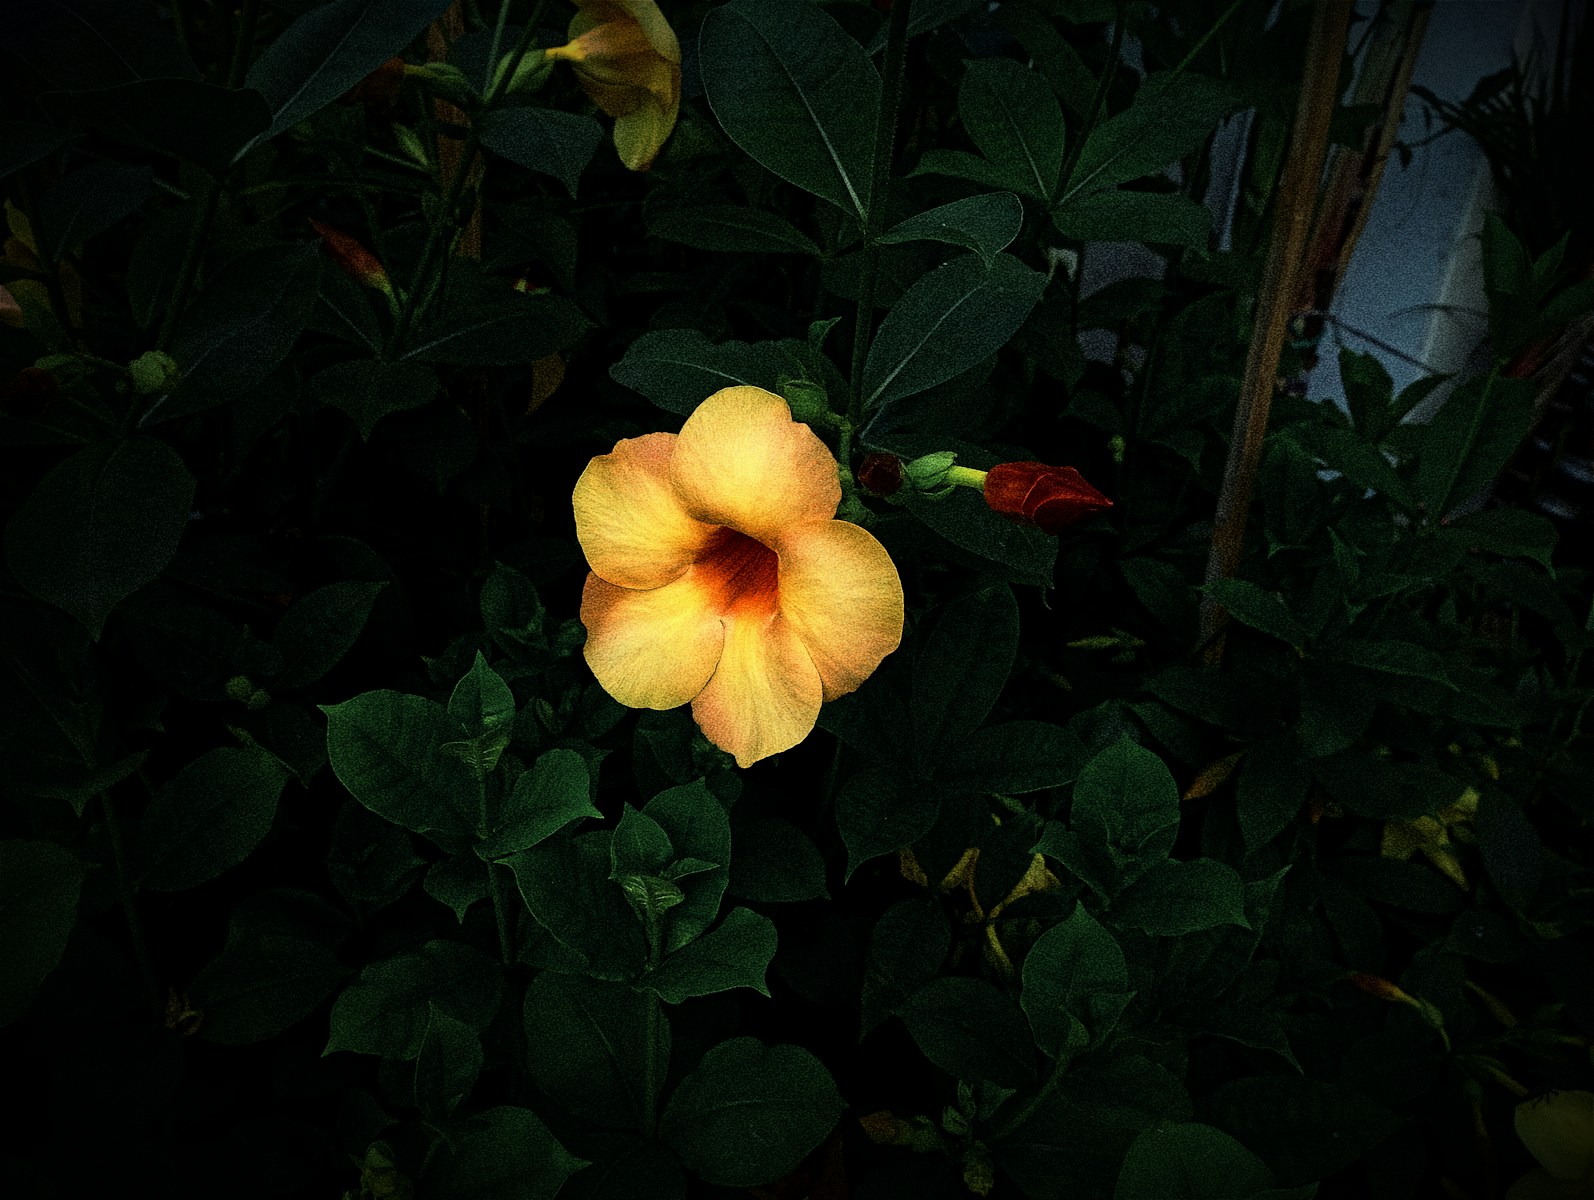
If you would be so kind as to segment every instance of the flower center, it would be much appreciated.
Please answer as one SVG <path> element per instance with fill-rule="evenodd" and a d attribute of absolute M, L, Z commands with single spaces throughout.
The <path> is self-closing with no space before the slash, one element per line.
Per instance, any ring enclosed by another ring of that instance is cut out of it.
<path fill-rule="evenodd" d="M 695 567 L 709 591 L 716 609 L 724 615 L 761 615 L 772 611 L 778 598 L 778 558 L 774 551 L 755 539 L 727 527 L 720 527 L 696 560 Z"/>

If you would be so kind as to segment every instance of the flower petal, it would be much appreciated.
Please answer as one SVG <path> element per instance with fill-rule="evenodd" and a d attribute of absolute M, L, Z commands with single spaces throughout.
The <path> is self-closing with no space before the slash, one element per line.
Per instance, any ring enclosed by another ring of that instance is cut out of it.
<path fill-rule="evenodd" d="M 609 583 L 628 588 L 655 588 L 680 577 L 716 530 L 688 516 L 670 485 L 669 464 L 677 439 L 672 434 L 658 433 L 619 441 L 611 453 L 593 458 L 577 482 L 572 499 L 579 541 L 593 572 Z"/>
<path fill-rule="evenodd" d="M 670 476 L 677 495 L 690 515 L 714 524 L 728 525 L 770 545 L 785 527 L 798 522 L 832 519 L 841 498 L 836 459 L 808 426 L 792 421 L 787 401 L 758 387 L 738 386 L 718 391 L 703 401 L 682 426 L 670 464 Z"/>
<path fill-rule="evenodd" d="M 1514 1112 L 1515 1129 L 1524 1146 L 1550 1175 L 1562 1180 L 1582 1180 L 1594 1167 L 1594 1093 L 1582 1090 L 1562 1090 L 1519 1103 Z"/>
<path fill-rule="evenodd" d="M 822 686 L 818 672 L 792 626 L 777 614 L 768 618 L 726 619 L 724 648 L 712 678 L 693 701 L 693 716 L 711 742 L 732 754 L 741 768 L 796 745 L 813 730 L 821 706 Z"/>
<path fill-rule="evenodd" d="M 667 710 L 696 697 L 715 673 L 724 640 L 722 619 L 707 606 L 701 582 L 689 577 L 652 589 L 638 590 L 616 587 L 591 573 L 584 587 L 580 615 L 588 634 L 583 655 L 603 689 L 624 706 Z"/>
<path fill-rule="evenodd" d="M 779 607 L 800 637 L 819 672 L 826 701 L 854 691 L 901 642 L 904 622 L 904 597 L 898 573 L 887 551 L 872 535 L 856 524 L 835 520 L 794 525 L 785 530 L 774 546 L 779 557 Z"/>

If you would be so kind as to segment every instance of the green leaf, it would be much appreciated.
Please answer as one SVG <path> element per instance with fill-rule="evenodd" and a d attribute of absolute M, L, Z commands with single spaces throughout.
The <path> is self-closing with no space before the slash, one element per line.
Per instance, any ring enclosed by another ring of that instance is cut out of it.
<path fill-rule="evenodd" d="M 673 1092 L 661 1120 L 660 1136 L 705 1183 L 729 1187 L 753 1187 L 769 1183 L 787 1173 L 827 1136 L 846 1106 L 825 1066 L 807 1051 L 792 1045 L 765 1046 L 752 1037 L 737 1037 L 714 1046 Z"/>
<path fill-rule="evenodd" d="M 1356 432 L 1368 442 L 1379 443 L 1401 415 L 1394 408 L 1393 380 L 1376 356 L 1355 351 L 1343 345 L 1338 353 L 1341 383 Z"/>
<path fill-rule="evenodd" d="M 819 248 L 811 239 L 782 217 L 765 211 L 733 205 L 704 205 L 679 208 L 652 216 L 648 223 L 650 236 L 708 251 L 766 254 L 791 254 L 819 255 Z"/>
<path fill-rule="evenodd" d="M 122 599 L 156 578 L 172 558 L 189 515 L 196 482 L 178 455 L 163 443 L 144 435 L 124 441 L 87 446 L 50 470 L 13 517 L 6 531 L 6 561 L 19 582 L 34 595 L 69 612 L 98 640 L 108 615 Z"/>
<path fill-rule="evenodd" d="M 970 138 L 1013 190 L 1049 203 L 1055 197 L 1063 161 L 1065 135 L 1063 117 L 1055 95 L 1038 74 L 1010 58 L 994 57 L 969 61 L 958 93 L 958 113 Z"/>
<path fill-rule="evenodd" d="M 1017 524 L 994 513 L 972 489 L 959 488 L 944 497 L 931 497 L 905 490 L 898 495 L 911 514 L 952 545 L 970 554 L 985 572 L 1014 582 L 1050 588 L 1059 540 L 1036 529 Z"/>
<path fill-rule="evenodd" d="M 1372 489 L 1409 512 L 1415 507 L 1409 488 L 1381 449 L 1365 440 L 1358 432 L 1327 425 L 1317 425 L 1304 429 L 1291 430 L 1287 435 L 1299 441 L 1307 451 L 1357 486 Z"/>
<path fill-rule="evenodd" d="M 613 833 L 610 852 L 612 870 L 617 878 L 621 874 L 660 875 L 675 856 L 669 836 L 658 822 L 626 803 L 621 818 Z"/>
<path fill-rule="evenodd" d="M 931 1062 L 961 1082 L 988 1081 L 1002 1087 L 1019 1088 L 1033 1081 L 1035 1074 L 1032 1037 L 1016 1005 L 986 979 L 956 976 L 936 978 L 914 993 L 899 1007 L 899 1014 L 918 1047 Z"/>
<path fill-rule="evenodd" d="M 1440 536 L 1473 549 L 1509 557 L 1530 558 L 1553 572 L 1552 555 L 1559 539 L 1555 525 L 1544 517 L 1515 507 L 1498 507 L 1459 516 L 1438 531 Z"/>
<path fill-rule="evenodd" d="M 576 196 L 579 179 L 603 139 L 603 129 L 593 117 L 540 107 L 515 105 L 489 111 L 481 120 L 481 139 L 484 146 L 500 156 L 525 168 L 555 177 L 564 185 L 572 198 Z"/>
<path fill-rule="evenodd" d="M 1195 1032 L 1219 1038 L 1252 1048 L 1271 1052 L 1290 1064 L 1298 1074 L 1303 1072 L 1293 1053 L 1282 1017 L 1275 1011 L 1250 1005 L 1228 1002 L 1213 1005 L 1204 1012 L 1196 1023 Z"/>
<path fill-rule="evenodd" d="M 305 242 L 290 247 L 272 246 L 246 253 L 233 260 L 182 316 L 170 352 L 182 372 L 182 380 L 172 392 L 158 398 L 139 419 L 142 425 L 168 420 L 240 399 L 248 390 L 261 382 L 284 361 L 308 322 L 319 291 L 323 257 L 313 243 Z"/>
<path fill-rule="evenodd" d="M 81 167 L 65 176 L 38 199 L 38 258 L 47 263 L 58 261 L 75 248 L 139 210 L 153 194 L 153 169 L 147 165 L 131 165 L 102 161 Z"/>
<path fill-rule="evenodd" d="M 452 941 L 432 940 L 417 948 L 368 965 L 361 971 L 358 981 L 346 988 L 334 1003 L 330 1018 L 330 1037 L 323 1054 L 344 1050 L 400 1061 L 414 1060 L 420 1053 L 433 1006 L 477 1032 L 485 1029 L 497 1013 L 502 995 L 502 972 L 498 963 L 478 950 Z"/>
<path fill-rule="evenodd" d="M 1178 936 L 1227 924 L 1249 929 L 1244 908 L 1244 888 L 1239 875 L 1230 865 L 1207 857 L 1190 861 L 1167 860 L 1151 868 L 1124 892 L 1112 909 L 1113 921 L 1139 929 L 1153 936 Z"/>
<path fill-rule="evenodd" d="M 80 887 L 86 871 L 84 864 L 64 848 L 52 842 L 15 840 L 0 842 L 0 954 L 4 955 L 6 969 L 0 973 L 0 1026 L 9 1023 L 25 1013 L 40 985 L 58 963 L 76 922 Z"/>
<path fill-rule="evenodd" d="M 1234 1138 L 1208 1125 L 1163 1123 L 1141 1132 L 1130 1146 L 1114 1191 L 1114 1200 L 1249 1200 L 1273 1187 L 1274 1178 L 1263 1162 Z"/>
<path fill-rule="evenodd" d="M 347 974 L 337 956 L 323 943 L 301 936 L 253 931 L 242 934 L 235 928 L 222 952 L 202 968 L 190 987 L 191 1003 L 205 1015 L 199 1032 L 205 1039 L 225 1045 L 255 1044 L 274 1038 L 308 1015 L 327 998 Z"/>
<path fill-rule="evenodd" d="M 792 823 L 780 818 L 769 817 L 733 826 L 734 855 L 730 865 L 729 892 L 736 897 L 762 903 L 785 903 L 827 898 L 824 860 L 811 839 Z"/>
<path fill-rule="evenodd" d="M 847 880 L 863 862 L 883 855 L 893 853 L 917 840 L 934 827 L 939 811 L 939 801 L 924 789 L 910 788 L 904 795 L 894 774 L 878 768 L 868 768 L 850 777 L 837 795 L 835 812 L 837 827 L 847 851 Z"/>
<path fill-rule="evenodd" d="M 1489 373 L 1480 380 L 1470 380 L 1456 389 L 1420 431 L 1417 492 L 1432 517 L 1442 517 L 1487 484 L 1505 465 L 1532 427 L 1534 410 L 1533 389 L 1527 381 Z"/>
<path fill-rule="evenodd" d="M 1402 1118 L 1348 1088 L 1314 1079 L 1272 1075 L 1238 1079 L 1218 1087 L 1203 1106 L 1204 1115 L 1242 1141 L 1264 1150 L 1267 1162 L 1283 1186 L 1296 1186 L 1322 1179 L 1355 1163 L 1404 1123 Z M 1334 1132 L 1334 1137 L 1324 1137 L 1325 1130 Z"/>
<path fill-rule="evenodd" d="M 642 926 L 628 904 L 619 884 L 611 878 L 610 831 L 598 830 L 572 837 L 549 838 L 505 860 L 514 872 L 519 890 L 534 919 L 561 945 L 578 956 L 587 974 L 600 979 L 629 980 L 640 974 L 647 956 Z M 714 896 L 714 908 L 717 913 L 718 896 Z"/>
<path fill-rule="evenodd" d="M 354 797 L 369 810 L 405 828 L 431 837 L 446 849 L 460 850 L 476 833 L 479 819 L 476 778 L 465 762 L 442 751 L 443 743 L 458 740 L 464 731 L 442 706 L 421 697 L 389 690 L 367 692 L 340 704 L 319 706 L 328 718 L 328 753 L 333 772 Z"/>
<path fill-rule="evenodd" d="M 493 770 L 512 733 L 515 719 L 515 700 L 509 686 L 499 674 L 489 666 L 484 655 L 478 649 L 471 668 L 458 682 L 452 692 L 447 707 L 448 714 L 461 726 L 467 735 L 465 745 L 454 751 L 447 743 L 444 748 L 463 757 L 467 764 L 486 772 Z"/>
<path fill-rule="evenodd" d="M 1071 1039 L 1071 1026 L 1077 1023 L 1087 1031 L 1091 1042 L 1100 1042 L 1110 1031 L 1121 1005 L 1113 1003 L 1128 996 L 1130 988 L 1123 952 L 1111 934 L 1080 903 L 1076 903 L 1074 913 L 1041 936 L 1029 950 L 1023 962 L 1020 1002 L 1040 1050 L 1057 1059 Z"/>
<path fill-rule="evenodd" d="M 908 997 L 930 982 L 941 969 L 951 948 L 951 928 L 939 905 L 926 897 L 900 901 L 882 914 L 874 929 L 866 958 L 861 996 L 860 1040 L 901 1007 Z"/>
<path fill-rule="evenodd" d="M 978 794 L 1021 794 L 1064 785 L 1076 778 L 1086 754 L 1077 737 L 1062 727 L 1046 722 L 1023 720 L 986 726 L 963 738 L 951 761 L 943 765 L 936 775 L 936 790 L 945 793 Z"/>
<path fill-rule="evenodd" d="M 450 1132 L 448 1141 L 441 1144 L 421 1181 L 423 1195 L 433 1200 L 553 1200 L 567 1179 L 589 1163 L 566 1150 L 531 1109 L 502 1105 L 474 1115 Z"/>
<path fill-rule="evenodd" d="M 447 7 L 448 0 L 333 0 L 305 13 L 288 26 L 255 60 L 246 77 L 246 85 L 264 95 L 272 113 L 271 124 L 259 140 L 272 139 L 343 95 L 388 59 L 397 55 Z"/>
<path fill-rule="evenodd" d="M 1155 193 L 1113 189 L 1076 196 L 1053 212 L 1053 221 L 1058 231 L 1066 237 L 1085 242 L 1123 242 L 1132 241 L 1202 250 L 1207 248 L 1212 216 L 1204 205 L 1177 193 Z"/>
<path fill-rule="evenodd" d="M 243 861 L 269 831 L 288 772 L 276 757 L 255 748 L 224 747 L 212 749 L 188 764 L 156 794 L 142 821 L 139 840 L 143 864 L 141 886 L 156 891 L 180 891 L 207 881 Z"/>
<path fill-rule="evenodd" d="M 1073 828 L 1088 845 L 1104 849 L 1123 887 L 1130 884 L 1151 869 L 1165 862 L 1175 843 L 1179 824 L 1179 795 L 1171 773 L 1156 755 L 1124 736 L 1097 754 L 1081 771 L 1075 784 L 1072 817 Z"/>
<path fill-rule="evenodd" d="M 795 341 L 747 343 L 727 342 L 715 345 L 696 329 L 653 330 L 636 339 L 609 372 L 613 380 L 642 394 L 658 407 L 686 417 L 710 394 L 730 386 L 751 385 L 777 391 L 780 376 L 798 377 L 807 375 L 803 362 L 791 354 Z"/>
<path fill-rule="evenodd" d="M 439 392 L 438 378 L 432 370 L 417 363 L 374 360 L 356 360 L 335 364 L 320 371 L 308 380 L 307 395 L 317 402 L 344 412 L 353 420 L 364 440 L 368 441 L 377 423 L 388 414 L 421 408 L 430 403 Z"/>
<path fill-rule="evenodd" d="M 485 899 L 489 892 L 489 882 L 482 863 L 477 858 L 458 855 L 434 862 L 427 869 L 422 885 L 426 893 L 452 910 L 459 922 L 463 924 L 466 912 L 472 904 Z"/>
<path fill-rule="evenodd" d="M 721 802 L 700 780 L 664 791 L 647 803 L 641 812 L 658 823 L 668 834 L 676 859 L 695 859 L 714 866 L 678 880 L 686 899 L 668 912 L 664 950 L 669 954 L 705 931 L 717 919 L 720 902 L 728 883 L 728 865 L 731 860 L 731 836 L 728 816 Z"/>
<path fill-rule="evenodd" d="M 759 164 L 789 182 L 827 200 L 865 224 L 870 207 L 876 118 L 881 96 L 881 81 L 867 53 L 822 9 L 812 4 L 793 4 L 778 0 L 735 0 L 706 14 L 699 39 L 700 69 L 709 105 L 730 139 Z"/>
<path fill-rule="evenodd" d="M 980 156 L 963 151 L 937 148 L 924 152 L 911 175 L 938 175 L 961 179 L 993 188 L 1005 189 L 1012 186 L 1007 172 Z"/>
<path fill-rule="evenodd" d="M 862 383 L 866 408 L 926 390 L 957 376 L 996 352 L 1014 335 L 1039 300 L 1047 278 L 1004 253 L 987 261 L 972 253 L 952 260 L 922 276 L 890 310 L 877 332 L 866 359 Z"/>
<path fill-rule="evenodd" d="M 574 344 L 590 325 L 579 309 L 570 299 L 550 294 L 527 295 L 506 288 L 502 294 L 490 300 L 477 296 L 450 303 L 439 315 L 426 321 L 407 343 L 403 359 L 466 366 L 522 366 Z"/>
<path fill-rule="evenodd" d="M 272 113 L 261 93 L 248 89 L 230 89 L 195 79 L 157 77 L 86 91 L 51 93 L 41 97 L 41 103 L 58 118 L 81 120 L 124 143 L 195 164 L 218 180 L 225 175 L 240 151 L 255 140 L 271 123 Z"/>
<path fill-rule="evenodd" d="M 1235 109 L 1239 102 L 1226 83 L 1218 79 L 1185 73 L 1176 75 L 1151 75 L 1143 82 L 1130 107 L 1095 126 L 1089 134 L 1062 192 L 1065 205 L 1075 194 L 1101 190 L 1157 173 L 1203 144 L 1219 120 Z"/>
<path fill-rule="evenodd" d="M 719 926 L 675 951 L 640 980 L 638 986 L 656 992 L 665 1003 L 678 1004 L 690 998 L 741 988 L 750 988 L 767 997 L 766 972 L 775 953 L 777 940 L 774 924 L 769 919 L 746 908 L 735 908 L 729 912 Z"/>
<path fill-rule="evenodd" d="M 1486 871 L 1503 901 L 1513 912 L 1523 913 L 1537 893 L 1545 859 L 1545 849 L 1536 830 L 1515 798 L 1498 788 L 1490 787 L 1483 790 L 1474 819 L 1474 829 Z"/>
<path fill-rule="evenodd" d="M 624 985 L 545 971 L 537 975 L 527 989 L 524 1012 L 528 1068 L 538 1087 L 575 1117 L 607 1128 L 640 1128 L 647 1047 L 647 999 Z M 670 1023 L 661 1019 L 656 1047 L 655 1078 L 664 1079 L 670 1058 Z"/>
<path fill-rule="evenodd" d="M 1269 843 L 1293 821 L 1302 810 L 1311 782 L 1311 773 L 1303 759 L 1303 749 L 1293 732 L 1256 742 L 1247 750 L 1240 766 L 1236 792 L 1236 814 L 1247 851 L 1254 852 Z"/>
<path fill-rule="evenodd" d="M 344 657 L 363 629 L 378 595 L 387 586 L 385 582 L 343 581 L 324 586 L 301 597 L 284 614 L 277 627 L 273 640 L 283 659 L 283 668 L 273 681 L 277 687 L 303 687 L 318 680 Z"/>
<path fill-rule="evenodd" d="M 893 244 L 919 240 L 932 240 L 968 248 L 987 260 L 1005 249 L 1019 234 L 1023 221 L 1022 202 L 1009 191 L 965 198 L 920 213 L 901 222 L 878 238 L 882 244 Z"/>
<path fill-rule="evenodd" d="M 576 751 L 556 748 L 541 754 L 531 768 L 520 775 L 506 805 L 499 825 L 477 851 L 481 857 L 491 859 L 502 858 L 534 846 L 571 822 L 584 817 L 601 818 L 601 814 L 591 803 L 591 782 L 586 761 Z"/>
<path fill-rule="evenodd" d="M 447 1117 L 473 1090 L 484 1060 L 481 1042 L 476 1030 L 446 1013 L 435 1004 L 428 1002 L 426 1025 L 415 1064 L 414 1087 L 416 1105 L 429 1120 L 436 1121 Z"/>
<path fill-rule="evenodd" d="M 961 752 L 963 740 L 980 726 L 993 708 L 1010 671 L 1017 652 L 1019 627 L 1018 610 L 1010 588 L 1001 583 L 955 599 L 943 608 L 924 647 L 915 660 L 911 709 L 913 721 L 915 757 L 926 776 L 955 748 Z"/>
<path fill-rule="evenodd" d="M 1203 590 L 1226 609 L 1235 620 L 1298 648 L 1307 642 L 1307 634 L 1279 596 L 1245 580 L 1224 577 L 1208 583 Z"/>
<path fill-rule="evenodd" d="M 1436 652 L 1414 643 L 1395 640 L 1345 640 L 1332 646 L 1329 651 L 1338 661 L 1369 671 L 1424 680 L 1439 684 L 1453 692 L 1459 689 L 1449 677 L 1443 659 Z"/>
<path fill-rule="evenodd" d="M 0 121 L 0 181 L 31 163 L 47 156 L 71 140 L 72 136 L 69 132 L 30 122 L 16 121 Z"/>

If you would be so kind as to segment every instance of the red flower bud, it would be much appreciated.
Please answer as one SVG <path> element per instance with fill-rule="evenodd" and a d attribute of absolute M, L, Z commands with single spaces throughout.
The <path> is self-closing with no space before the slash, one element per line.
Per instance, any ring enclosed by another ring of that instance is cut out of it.
<path fill-rule="evenodd" d="M 346 98 L 352 100 L 362 100 L 384 105 L 392 103 L 398 97 L 405 79 L 405 61 L 401 58 L 395 57 L 387 60 L 352 88 Z"/>
<path fill-rule="evenodd" d="M 985 500 L 992 510 L 1021 523 L 1033 524 L 1049 534 L 1056 534 L 1084 517 L 1112 506 L 1113 502 L 1086 481 L 1074 467 L 1054 466 L 1036 462 L 1014 462 L 997 465 L 988 472 L 983 489 Z"/>
<path fill-rule="evenodd" d="M 22 418 L 31 418 L 40 415 L 61 393 L 60 383 L 51 372 L 35 367 L 25 367 L 0 387 L 0 409 L 10 415 Z"/>
<path fill-rule="evenodd" d="M 883 497 L 895 494 L 901 487 L 903 479 L 901 460 L 895 454 L 875 452 L 867 455 L 858 468 L 857 479 L 870 493 Z"/>
<path fill-rule="evenodd" d="M 387 292 L 392 289 L 385 269 L 372 253 L 353 237 L 311 218 L 309 223 L 321 238 L 327 253 L 344 271 L 361 284 Z"/>

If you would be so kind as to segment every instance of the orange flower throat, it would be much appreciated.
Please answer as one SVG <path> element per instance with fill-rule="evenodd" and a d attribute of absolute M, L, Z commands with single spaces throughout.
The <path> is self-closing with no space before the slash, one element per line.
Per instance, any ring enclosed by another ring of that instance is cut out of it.
<path fill-rule="evenodd" d="M 695 573 L 700 576 L 709 592 L 716 610 L 727 616 L 762 616 L 772 612 L 778 599 L 778 558 L 774 551 L 757 540 L 728 527 L 720 527 L 694 562 Z"/>

